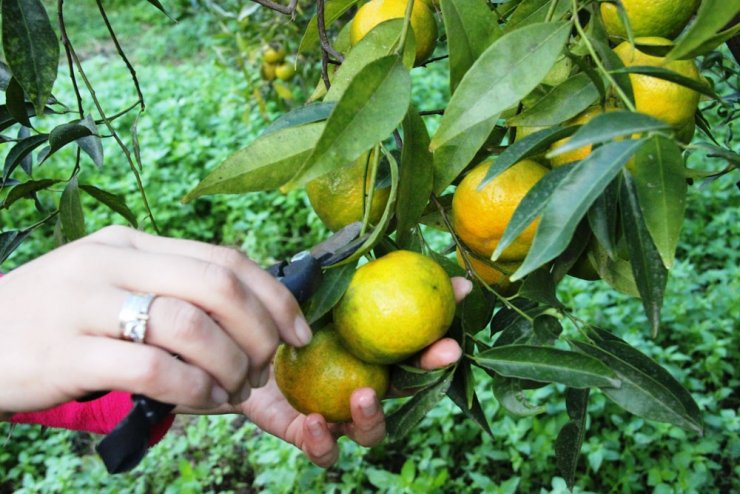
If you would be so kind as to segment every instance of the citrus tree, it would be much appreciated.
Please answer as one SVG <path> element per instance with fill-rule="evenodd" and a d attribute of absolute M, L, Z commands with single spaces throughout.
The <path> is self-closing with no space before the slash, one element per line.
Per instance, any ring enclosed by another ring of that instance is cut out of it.
<path fill-rule="evenodd" d="M 473 292 L 458 306 L 448 332 L 464 349 L 461 360 L 448 368 L 423 373 L 405 361 L 393 365 L 390 386 L 414 396 L 388 411 L 388 440 L 398 441 L 445 395 L 485 431 L 491 431 L 477 389 L 475 368 L 491 376 L 496 401 L 515 415 L 543 412 L 526 399 L 525 390 L 560 384 L 570 419 L 554 443 L 558 467 L 571 485 L 576 475 L 578 455 L 585 436 L 590 392 L 603 393 L 629 413 L 702 434 L 702 414 L 687 390 L 666 370 L 608 329 L 577 318 L 558 298 L 557 285 L 567 276 L 604 280 L 613 289 L 641 299 L 648 332 L 660 331 L 664 289 L 675 255 L 690 185 L 735 172 L 740 163 L 731 131 L 713 129 L 709 122 L 730 123 L 738 113 L 738 1 L 698 0 L 512 0 L 504 3 L 482 0 L 322 0 L 284 4 L 259 0 L 260 8 L 240 11 L 245 27 L 251 16 L 284 15 L 294 20 L 303 34 L 291 54 L 269 44 L 261 51 L 263 78 L 288 83 L 290 69 L 280 77 L 276 66 L 299 56 L 321 64 L 307 101 L 286 112 L 243 149 L 238 150 L 184 196 L 185 203 L 209 194 L 242 194 L 275 189 L 286 191 L 305 187 L 318 214 L 333 231 L 353 221 L 363 221 L 364 244 L 352 257 L 325 271 L 324 282 L 303 309 L 316 328 L 328 324 L 341 310 L 361 259 L 379 259 L 393 251 L 415 251 L 435 261 L 451 276 L 466 276 L 476 283 Z M 62 46 L 75 85 L 89 86 L 95 111 L 84 108 L 81 97 L 73 111 L 51 96 L 61 52 L 47 12 L 39 0 L 2 0 L 3 44 L 7 64 L 0 66 L 6 102 L 0 109 L 1 142 L 9 147 L 2 174 L 2 209 L 41 190 L 63 186 L 57 206 L 40 221 L 57 221 L 63 242 L 85 234 L 80 194 L 87 193 L 136 225 L 136 218 L 120 197 L 76 180 L 85 154 L 98 166 L 102 161 L 101 134 L 110 134 L 118 142 L 137 180 L 139 168 L 135 125 L 131 146 L 125 143 L 100 105 L 64 29 L 62 2 L 58 4 Z M 431 66 L 446 71 L 449 92 L 440 108 L 412 104 L 411 92 Z M 68 179 L 28 179 L 33 168 L 67 145 L 76 145 L 77 159 Z M 37 225 L 0 233 L 0 260 L 5 259 Z M 689 169 L 685 162 L 690 153 L 720 158 L 720 169 Z M 34 124 L 41 114 L 72 114 L 70 120 L 42 133 Z M 143 97 L 133 109 L 144 110 Z M 158 0 L 148 2 L 164 11 Z"/>

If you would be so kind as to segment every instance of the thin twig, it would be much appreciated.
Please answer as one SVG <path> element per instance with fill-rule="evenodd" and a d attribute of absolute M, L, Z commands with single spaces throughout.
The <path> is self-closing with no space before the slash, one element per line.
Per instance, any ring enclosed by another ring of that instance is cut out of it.
<path fill-rule="evenodd" d="M 582 26 L 578 17 L 578 7 L 577 0 L 572 0 L 573 14 L 573 22 L 576 29 L 598 69 L 601 71 L 615 90 L 617 94 L 629 111 L 636 112 L 635 106 L 604 65 L 596 52 Z"/>
<path fill-rule="evenodd" d="M 398 129 L 394 129 L 393 134 L 394 140 L 397 147 L 399 151 L 403 151 L 403 142 L 399 133 Z"/>
<path fill-rule="evenodd" d="M 140 174 L 137 170 L 130 152 L 128 148 L 113 127 L 111 120 L 107 117 L 103 108 L 98 98 L 94 88 L 85 73 L 80 60 L 70 41 L 67 39 L 67 44 L 70 55 L 86 87 L 101 118 L 118 145 L 123 152 L 135 177 L 140 194 L 146 211 L 155 232 L 159 234 L 159 229 L 148 201 Z M 64 26 L 64 15 L 60 7 L 59 13 L 60 23 Z M 64 0 L 59 0 L 59 5 L 61 8 Z"/>
<path fill-rule="evenodd" d="M 121 46 L 110 23 L 106 12 L 100 0 L 96 0 L 97 6 L 109 32 L 109 33 L 119 55 L 126 65 L 133 80 L 141 106 L 141 111 L 145 110 L 145 103 L 144 99 L 135 70 L 127 57 L 123 51 Z"/>
<path fill-rule="evenodd" d="M 329 42 L 326 31 L 325 20 L 324 0 L 317 0 L 317 24 L 320 43 L 322 50 L 332 57 L 340 63 L 344 61 L 343 55 L 334 49 Z"/>
<path fill-rule="evenodd" d="M 281 5 L 273 2 L 270 0 L 252 0 L 252 1 L 272 10 L 276 11 L 283 14 L 293 16 L 296 10 L 297 0 L 291 0 L 288 6 Z"/>
<path fill-rule="evenodd" d="M 440 55 L 442 56 L 433 57 L 418 65 L 415 67 L 424 67 L 434 62 L 442 60 L 449 58 L 449 55 Z"/>
<path fill-rule="evenodd" d="M 331 86 L 331 84 L 328 73 L 328 54 L 323 50 L 321 50 L 321 76 L 324 83 L 326 89 L 329 90 Z"/>
<path fill-rule="evenodd" d="M 70 42 L 67 34 L 66 27 L 63 16 L 63 6 L 64 0 L 58 0 L 57 5 L 57 12 L 59 27 L 60 25 L 61 40 L 64 47 L 68 63 L 70 74 L 70 78 L 77 101 L 80 118 L 84 118 L 84 110 L 81 93 L 80 93 L 75 74 L 73 61 L 72 59 Z"/>

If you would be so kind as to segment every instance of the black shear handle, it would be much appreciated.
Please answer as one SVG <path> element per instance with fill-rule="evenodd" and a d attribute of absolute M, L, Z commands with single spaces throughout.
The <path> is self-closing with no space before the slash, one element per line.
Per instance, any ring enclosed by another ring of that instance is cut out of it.
<path fill-rule="evenodd" d="M 164 403 L 142 395 L 132 395 L 133 407 L 126 417 L 95 447 L 110 474 L 129 471 L 138 465 L 147 452 L 152 429 L 174 409 L 175 405 Z M 321 266 L 319 261 L 309 255 L 304 255 L 289 263 L 284 261 L 269 267 L 268 271 L 289 289 L 299 303 L 305 302 L 315 290 L 320 282 L 321 274 Z"/>

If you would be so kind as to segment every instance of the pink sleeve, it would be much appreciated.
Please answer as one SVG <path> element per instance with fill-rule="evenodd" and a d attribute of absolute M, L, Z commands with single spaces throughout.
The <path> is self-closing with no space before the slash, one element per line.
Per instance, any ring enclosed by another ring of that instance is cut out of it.
<path fill-rule="evenodd" d="M 132 407 L 131 394 L 117 391 L 108 394 L 96 400 L 82 403 L 76 402 L 69 402 L 44 411 L 17 413 L 10 418 L 10 422 L 17 423 L 34 424 L 80 431 L 84 431 L 101 434 L 107 434 L 123 419 Z M 154 445 L 162 439 L 174 421 L 174 415 L 170 414 L 153 428 L 150 445 Z"/>

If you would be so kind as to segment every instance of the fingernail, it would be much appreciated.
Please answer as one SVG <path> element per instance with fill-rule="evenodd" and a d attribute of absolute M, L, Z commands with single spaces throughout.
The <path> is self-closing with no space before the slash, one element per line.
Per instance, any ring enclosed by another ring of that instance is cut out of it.
<path fill-rule="evenodd" d="M 363 416 L 367 418 L 371 417 L 377 413 L 378 409 L 375 399 L 371 396 L 363 396 L 360 401 L 360 408 Z"/>
<path fill-rule="evenodd" d="M 318 421 L 311 421 L 308 425 L 309 430 L 312 435 L 313 436 L 319 438 L 323 433 L 321 425 Z"/>
<path fill-rule="evenodd" d="M 229 398 L 228 393 L 222 388 L 218 386 L 213 386 L 211 393 L 211 398 L 215 404 L 220 405 L 227 403 Z"/>
<path fill-rule="evenodd" d="M 262 370 L 259 380 L 258 387 L 262 387 L 266 385 L 269 379 L 270 375 L 270 371 L 269 367 L 266 367 L 266 368 Z"/>
<path fill-rule="evenodd" d="M 299 341 L 303 345 L 307 345 L 311 341 L 312 337 L 312 333 L 310 328 L 307 322 L 302 316 L 298 316 L 295 321 L 294 327 L 295 333 Z"/>

